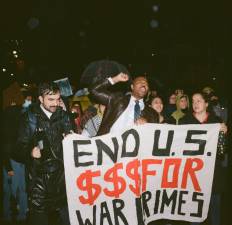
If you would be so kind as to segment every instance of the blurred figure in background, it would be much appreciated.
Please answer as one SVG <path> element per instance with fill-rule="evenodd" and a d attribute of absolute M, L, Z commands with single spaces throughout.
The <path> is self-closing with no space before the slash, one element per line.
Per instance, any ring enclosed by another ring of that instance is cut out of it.
<path fill-rule="evenodd" d="M 226 105 L 216 94 L 213 89 L 209 87 L 204 87 L 206 88 L 203 88 L 202 92 L 205 93 L 208 98 L 209 98 L 212 109 L 217 116 L 221 118 L 224 123 L 227 123 L 228 117 L 228 110 Z"/>
<path fill-rule="evenodd" d="M 3 146 L 3 188 L 4 196 L 3 194 L 4 211 L 3 213 L 4 221 L 11 223 L 15 216 L 17 221 L 22 223 L 26 221 L 27 215 L 28 205 L 28 201 L 26 189 L 26 184 L 25 165 L 16 161 L 12 157 L 12 153 L 16 142 L 19 129 L 19 125 L 22 118 L 22 114 L 26 112 L 31 104 L 33 98 L 31 92 L 24 92 L 24 101 L 22 106 L 17 105 L 13 103 L 12 105 L 5 109 L 3 116 L 3 141 L 4 139 Z"/>
<path fill-rule="evenodd" d="M 179 120 L 183 117 L 184 117 L 185 114 L 188 113 L 189 109 L 189 99 L 187 95 L 182 95 L 184 94 L 180 95 L 180 93 L 176 98 L 176 109 L 167 120 L 168 123 L 173 124 L 177 124 L 175 125 L 179 124 Z"/>
<path fill-rule="evenodd" d="M 84 129 L 86 123 L 97 114 L 97 110 L 98 104 L 94 103 L 90 105 L 89 105 L 87 109 L 83 112 L 81 120 L 81 128 Z"/>
<path fill-rule="evenodd" d="M 27 111 L 29 106 L 31 105 L 33 100 L 33 96 L 31 92 L 25 92 L 24 95 L 24 103 L 22 105 L 22 113 L 26 112 Z"/>
<path fill-rule="evenodd" d="M 175 93 L 171 93 L 168 99 L 168 103 L 166 104 L 165 105 L 164 110 L 164 114 L 166 118 L 169 118 L 174 111 L 176 110 L 176 95 Z"/>
<path fill-rule="evenodd" d="M 72 103 L 70 109 L 71 117 L 74 122 L 75 126 L 74 131 L 79 134 L 83 133 L 82 132 L 81 123 L 82 113 L 82 109 L 80 103 L 80 102 L 75 101 L 73 102 Z"/>
<path fill-rule="evenodd" d="M 177 89 L 176 89 L 174 93 L 175 93 L 176 96 L 180 96 L 184 94 L 184 90 L 179 88 Z"/>
<path fill-rule="evenodd" d="M 105 106 L 101 104 L 96 104 L 95 106 L 97 109 L 97 114 L 89 119 L 85 125 L 83 130 L 82 133 L 83 136 L 92 137 L 96 136 L 102 120 L 105 109 Z"/>

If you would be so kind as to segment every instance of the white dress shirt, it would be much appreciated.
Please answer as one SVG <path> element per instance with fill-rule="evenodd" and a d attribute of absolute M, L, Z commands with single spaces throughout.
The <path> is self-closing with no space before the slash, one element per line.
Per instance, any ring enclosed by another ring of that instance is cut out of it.
<path fill-rule="evenodd" d="M 52 115 L 52 113 L 45 109 L 41 103 L 40 106 L 43 111 L 49 119 L 50 119 L 50 118 Z"/>
<path fill-rule="evenodd" d="M 111 128 L 110 131 L 110 133 L 119 133 L 121 130 L 134 125 L 134 109 L 136 98 L 135 98 L 132 96 L 131 95 L 130 101 L 127 108 L 124 111 L 115 122 Z M 143 99 L 140 99 L 139 102 L 140 107 L 141 111 L 144 109 L 144 104 Z"/>

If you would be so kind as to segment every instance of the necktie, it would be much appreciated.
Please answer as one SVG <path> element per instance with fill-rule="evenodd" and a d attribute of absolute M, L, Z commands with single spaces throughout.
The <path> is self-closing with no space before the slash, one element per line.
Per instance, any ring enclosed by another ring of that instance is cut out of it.
<path fill-rule="evenodd" d="M 134 112 L 134 121 L 135 121 L 140 117 L 141 109 L 140 111 L 139 101 L 137 100 L 135 101 Z"/>

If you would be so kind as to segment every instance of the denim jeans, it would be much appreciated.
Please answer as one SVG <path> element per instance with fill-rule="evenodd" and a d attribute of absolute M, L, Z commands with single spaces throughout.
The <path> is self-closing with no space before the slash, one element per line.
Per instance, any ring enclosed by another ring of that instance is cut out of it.
<path fill-rule="evenodd" d="M 11 199 L 12 195 L 17 202 L 18 213 L 16 219 L 19 220 L 25 220 L 28 208 L 28 202 L 26 190 L 25 173 L 25 167 L 24 165 L 13 160 L 9 160 L 11 161 L 11 165 L 14 172 L 14 176 L 10 177 L 5 169 L 3 169 L 3 194 L 4 192 L 3 199 L 4 206 L 3 210 L 3 214 L 4 220 L 8 221 L 12 220 L 11 203 Z"/>

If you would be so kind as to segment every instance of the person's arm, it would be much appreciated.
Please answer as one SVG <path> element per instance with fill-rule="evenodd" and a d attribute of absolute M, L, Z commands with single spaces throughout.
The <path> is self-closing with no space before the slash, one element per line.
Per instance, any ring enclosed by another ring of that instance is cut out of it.
<path fill-rule="evenodd" d="M 120 82 L 125 82 L 129 80 L 129 76 L 127 74 L 123 73 L 119 73 L 119 74 L 111 78 L 113 82 L 113 84 L 119 83 Z"/>
<path fill-rule="evenodd" d="M 221 123 L 220 130 L 221 131 L 225 133 L 226 134 L 228 129 L 226 124 L 225 123 Z"/>
<path fill-rule="evenodd" d="M 8 110 L 4 111 L 3 116 L 2 125 L 3 137 L 2 135 L 3 140 L 2 147 L 2 157 L 3 167 L 7 172 L 9 176 L 13 175 L 13 168 L 10 160 L 13 146 L 13 143 L 15 140 L 14 136 L 15 132 L 16 131 L 12 130 L 12 126 L 9 125 L 13 123 L 11 123 L 13 118 L 12 119 L 11 115 L 9 108 Z M 15 123 L 15 120 L 14 121 Z"/>
<path fill-rule="evenodd" d="M 12 144 L 8 143 L 4 145 L 3 146 L 3 165 L 7 172 L 9 171 L 13 171 L 13 170 L 10 160 L 11 155 L 10 153 L 10 149 L 11 145 Z"/>
<path fill-rule="evenodd" d="M 4 150 L 3 155 L 3 166 L 7 172 L 9 176 L 13 176 L 14 174 L 10 159 L 11 155 L 10 157 L 10 149 L 7 149 L 11 146 L 8 144 L 7 144 L 3 146 Z"/>
<path fill-rule="evenodd" d="M 32 150 L 36 147 L 34 141 L 34 136 L 35 130 L 32 130 L 32 126 L 30 126 L 30 123 L 36 123 L 36 121 L 33 121 L 29 120 L 29 117 L 27 113 L 23 115 L 19 129 L 18 134 L 18 135 L 15 147 L 13 149 L 13 158 L 17 161 L 24 163 L 29 162 L 31 158 Z M 36 128 L 36 125 L 33 126 Z"/>
<path fill-rule="evenodd" d="M 104 105 L 108 105 L 108 104 L 112 97 L 112 95 L 110 91 L 108 91 L 108 88 L 113 85 L 120 82 L 124 82 L 128 81 L 129 78 L 127 74 L 121 73 L 119 73 L 119 74 L 115 76 L 104 80 L 99 83 L 95 84 L 91 90 L 90 91 L 90 92 L 96 101 L 97 102 Z"/>

